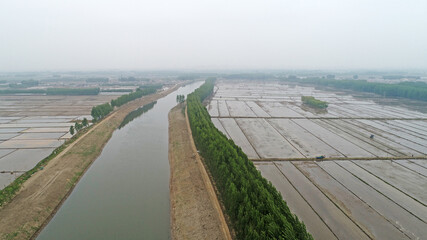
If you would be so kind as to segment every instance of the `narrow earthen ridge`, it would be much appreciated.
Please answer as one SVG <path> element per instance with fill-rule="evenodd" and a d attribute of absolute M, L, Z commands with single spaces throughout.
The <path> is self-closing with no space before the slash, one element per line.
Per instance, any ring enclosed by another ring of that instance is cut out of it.
<path fill-rule="evenodd" d="M 230 233 L 212 185 L 195 147 L 187 120 L 183 113 L 184 107 L 180 105 L 172 109 L 169 115 L 169 158 L 171 170 L 170 187 L 171 221 L 171 231 L 172 239 L 231 239 Z"/>
<path fill-rule="evenodd" d="M 207 172 L 201 159 L 199 155 L 193 139 L 190 125 L 187 112 L 187 107 L 185 110 L 186 121 L 188 132 L 191 141 L 191 146 L 193 150 L 196 154 L 196 159 L 204 181 L 206 185 L 209 194 L 216 210 L 219 216 L 221 223 L 221 228 L 226 237 L 226 239 L 232 239 L 229 227 L 228 226 L 223 213 L 217 196 L 212 183 Z"/>
<path fill-rule="evenodd" d="M 143 105 L 159 99 L 176 90 L 181 84 L 159 93 L 146 96 L 128 103 L 120 107 L 107 117 L 92 127 L 88 132 L 77 139 L 53 159 L 48 162 L 44 169 L 33 174 L 23 185 L 12 201 L 0 208 L 0 239 L 34 239 L 44 226 L 49 222 L 61 205 L 69 195 L 78 181 L 94 160 L 96 160 L 103 148 L 110 138 L 113 132 L 128 113 Z"/>

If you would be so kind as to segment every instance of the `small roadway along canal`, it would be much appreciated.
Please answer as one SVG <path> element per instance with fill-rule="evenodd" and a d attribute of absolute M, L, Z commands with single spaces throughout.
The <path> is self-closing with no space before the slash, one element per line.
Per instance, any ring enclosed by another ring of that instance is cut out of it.
<path fill-rule="evenodd" d="M 196 82 L 180 88 L 167 96 L 157 101 L 153 108 L 132 121 L 121 129 L 116 130 L 98 158 L 88 170 L 77 185 L 72 193 L 38 237 L 39 240 L 54 239 L 104 239 L 170 239 L 170 224 L 169 185 L 170 171 L 168 159 L 168 113 L 176 104 L 176 95 L 181 94 L 187 95 L 200 86 L 203 82 Z"/>

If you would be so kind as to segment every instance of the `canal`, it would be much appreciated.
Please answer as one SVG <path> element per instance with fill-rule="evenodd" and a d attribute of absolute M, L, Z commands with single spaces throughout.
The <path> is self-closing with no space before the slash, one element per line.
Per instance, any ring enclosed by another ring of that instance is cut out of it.
<path fill-rule="evenodd" d="M 116 130 L 98 158 L 83 176 L 71 194 L 38 237 L 39 240 L 56 239 L 162 239 L 170 239 L 170 222 L 169 185 L 170 171 L 168 157 L 168 113 L 176 104 L 176 96 L 182 94 L 187 95 L 200 86 L 203 82 L 197 82 L 185 86 L 157 101 L 153 108 L 120 129 Z"/>

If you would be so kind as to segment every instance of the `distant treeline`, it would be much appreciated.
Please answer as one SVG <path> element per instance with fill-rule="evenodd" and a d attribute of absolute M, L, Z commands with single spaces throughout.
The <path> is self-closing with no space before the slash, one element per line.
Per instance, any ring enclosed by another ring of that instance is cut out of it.
<path fill-rule="evenodd" d="M 402 79 L 406 78 L 411 79 L 420 79 L 420 76 L 411 76 L 407 75 L 409 76 L 401 75 L 387 75 L 383 76 L 383 79 L 389 79 L 391 80 Z"/>
<path fill-rule="evenodd" d="M 24 80 L 19 83 L 10 83 L 9 86 L 11 88 L 27 88 L 37 86 L 39 85 L 39 81 L 33 80 Z"/>
<path fill-rule="evenodd" d="M 86 82 L 91 83 L 105 83 L 109 82 L 109 79 L 107 78 L 101 77 L 98 77 L 94 78 L 90 78 L 86 79 Z"/>
<path fill-rule="evenodd" d="M 147 78 L 143 78 L 127 77 L 122 77 L 118 79 L 120 80 L 118 81 L 127 82 L 142 81 L 146 81 L 144 82 L 151 80 Z"/>
<path fill-rule="evenodd" d="M 100 91 L 100 88 L 49 88 L 47 89 L 46 90 L 46 94 L 49 95 L 98 95 Z"/>
<path fill-rule="evenodd" d="M 4 90 L 0 90 L 0 94 L 2 95 L 11 94 L 46 94 L 46 90 L 44 89 L 2 89 Z"/>
<path fill-rule="evenodd" d="M 222 75 L 222 77 L 229 79 L 237 79 L 254 80 L 262 80 L 275 78 L 275 76 L 271 74 L 261 73 L 240 73 L 236 74 L 230 74 Z"/>
<path fill-rule="evenodd" d="M 322 109 L 326 109 L 328 107 L 328 103 L 327 102 L 316 99 L 312 96 L 301 96 L 301 99 L 303 103 L 309 106 L 316 108 Z"/>
<path fill-rule="evenodd" d="M 119 125 L 119 129 L 123 127 L 133 120 L 141 115 L 146 112 L 153 108 L 157 101 L 154 101 L 150 103 L 145 105 L 144 106 L 137 109 L 131 112 L 127 115 L 126 116 L 123 120 L 121 124 Z"/>
<path fill-rule="evenodd" d="M 121 96 L 116 99 L 111 100 L 111 104 L 113 107 L 117 106 L 121 106 L 126 103 L 141 97 L 147 95 L 154 93 L 157 91 L 157 88 L 153 87 L 149 87 L 141 89 L 139 88 L 134 92 L 124 95 Z"/>
<path fill-rule="evenodd" d="M 229 216 L 233 227 L 236 232 L 237 239 L 313 239 L 311 235 L 307 232 L 304 224 L 300 222 L 296 216 L 292 214 L 280 194 L 271 183 L 262 177 L 260 173 L 239 147 L 230 140 L 214 126 L 206 109 L 201 102 L 212 93 L 214 85 L 214 79 L 208 79 L 201 87 L 187 97 L 188 115 L 195 143 L 201 154 L 214 180 L 225 208 L 226 212 Z"/>
<path fill-rule="evenodd" d="M 142 89 L 151 88 L 158 90 L 156 89 L 160 89 L 164 86 L 161 84 L 144 84 L 146 85 L 142 85 L 138 88 Z"/>
<path fill-rule="evenodd" d="M 380 83 L 374 82 L 368 82 L 365 80 L 337 80 L 314 78 L 296 79 L 284 78 L 283 81 L 305 83 L 318 85 L 350 90 L 366 92 L 375 93 L 383 96 L 390 97 L 399 97 L 423 101 L 427 101 L 427 84 L 423 82 L 403 82 L 395 84 Z"/>
<path fill-rule="evenodd" d="M 101 92 L 131 92 L 134 90 L 132 89 L 102 89 Z"/>

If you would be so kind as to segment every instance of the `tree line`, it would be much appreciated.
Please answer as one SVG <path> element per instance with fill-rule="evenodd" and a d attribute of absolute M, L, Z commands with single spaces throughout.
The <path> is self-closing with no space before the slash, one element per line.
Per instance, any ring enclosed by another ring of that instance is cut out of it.
<path fill-rule="evenodd" d="M 46 90 L 46 94 L 49 95 L 98 95 L 100 91 L 100 88 L 47 88 Z"/>
<path fill-rule="evenodd" d="M 283 78 L 282 81 L 293 82 L 306 83 L 311 84 L 351 90 L 358 91 L 374 93 L 384 96 L 389 97 L 399 97 L 423 101 L 427 101 L 427 84 L 423 82 L 403 82 L 395 84 L 381 83 L 373 82 L 369 82 L 365 80 L 338 80 L 315 78 L 296 79 L 290 78 Z"/>
<path fill-rule="evenodd" d="M 158 88 L 157 86 L 150 86 L 152 87 L 139 88 L 134 92 L 127 94 L 121 96 L 116 99 L 111 100 L 111 104 L 113 107 L 117 106 L 117 107 L 121 106 L 126 103 L 146 95 L 152 94 L 156 92 Z"/>
<path fill-rule="evenodd" d="M 195 143 L 209 170 L 215 182 L 226 211 L 230 218 L 232 225 L 235 230 L 238 239 L 313 239 L 311 235 L 307 232 L 304 224 L 299 221 L 297 216 L 293 215 L 279 193 L 272 184 L 262 177 L 260 173 L 246 156 L 243 151 L 216 128 L 211 121 L 208 112 L 201 102 L 212 93 L 215 79 L 207 79 L 203 85 L 191 94 L 187 96 L 188 115 Z"/>
<path fill-rule="evenodd" d="M 121 106 L 126 103 L 146 95 L 148 95 L 156 92 L 159 87 L 155 86 L 156 87 L 149 87 L 142 89 L 138 88 L 135 92 L 132 92 L 128 94 L 123 95 L 115 99 L 111 100 L 111 102 L 98 105 L 92 108 L 91 115 L 92 116 L 94 121 L 97 121 L 101 119 L 107 115 L 114 110 L 114 107 L 118 107 Z"/>
<path fill-rule="evenodd" d="M 114 108 L 109 104 L 111 103 L 105 103 L 93 107 L 91 111 L 91 116 L 93 117 L 93 121 L 97 121 L 101 119 L 107 115 L 111 112 L 112 112 Z"/>
<path fill-rule="evenodd" d="M 328 103 L 327 102 L 316 99 L 312 96 L 301 96 L 301 101 L 305 104 L 314 108 L 325 109 L 328 107 Z"/>

